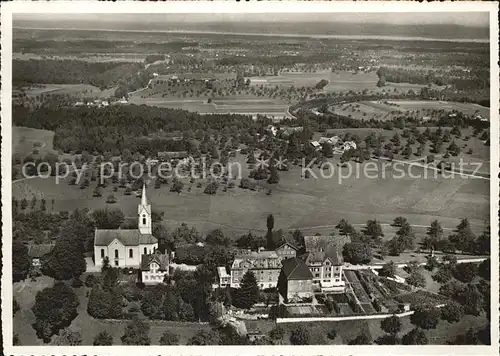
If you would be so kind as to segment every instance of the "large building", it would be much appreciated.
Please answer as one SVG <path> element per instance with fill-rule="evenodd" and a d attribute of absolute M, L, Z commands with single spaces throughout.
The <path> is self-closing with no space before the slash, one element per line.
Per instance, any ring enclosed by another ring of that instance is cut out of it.
<path fill-rule="evenodd" d="M 278 255 L 275 251 L 261 251 L 257 252 L 247 252 L 236 255 L 231 267 L 231 282 L 230 284 L 232 288 L 240 288 L 240 283 L 245 273 L 249 270 L 253 272 L 256 278 L 258 286 L 262 289 L 276 287 L 281 267 L 281 262 L 283 258 Z"/>
<path fill-rule="evenodd" d="M 345 283 L 342 277 L 342 267 L 343 263 L 342 256 L 342 250 L 344 245 L 349 242 L 349 238 L 345 236 L 305 236 L 304 239 L 306 252 L 302 257 L 313 276 L 313 289 L 324 292 L 344 292 L 345 288 Z"/>
<path fill-rule="evenodd" d="M 145 185 L 143 186 L 141 202 L 138 206 L 138 228 L 133 230 L 117 229 L 96 229 L 94 243 L 94 257 L 96 267 L 101 267 L 103 263 L 104 258 L 108 257 L 111 266 L 121 268 L 130 267 L 135 268 L 139 268 L 141 263 L 141 255 L 154 253 L 158 247 L 158 241 L 152 234 L 152 215 L 151 206 L 147 202 Z"/>
<path fill-rule="evenodd" d="M 286 303 L 299 302 L 305 299 L 312 299 L 314 294 L 313 289 L 313 277 L 311 272 L 303 260 L 295 257 L 282 261 L 282 268 L 279 276 L 278 285 L 278 289 L 283 298 Z"/>

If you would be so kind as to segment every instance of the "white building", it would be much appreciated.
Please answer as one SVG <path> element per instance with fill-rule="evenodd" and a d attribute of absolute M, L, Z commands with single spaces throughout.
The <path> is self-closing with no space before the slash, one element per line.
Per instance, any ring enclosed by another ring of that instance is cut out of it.
<path fill-rule="evenodd" d="M 94 257 L 96 267 L 102 267 L 104 257 L 108 257 L 111 266 L 122 268 L 128 267 L 139 268 L 141 261 L 141 254 L 153 254 L 158 247 L 158 241 L 152 234 L 152 227 L 151 206 L 147 202 L 145 185 L 143 186 L 141 202 L 138 207 L 138 214 L 139 220 L 137 229 L 130 230 L 118 229 L 113 229 L 106 230 L 96 229 L 95 233 L 94 248 Z"/>
<path fill-rule="evenodd" d="M 169 275 L 169 260 L 168 255 L 161 254 L 157 251 L 152 254 L 142 255 L 141 264 L 141 281 L 145 284 L 156 284 L 163 283 L 165 277 Z"/>

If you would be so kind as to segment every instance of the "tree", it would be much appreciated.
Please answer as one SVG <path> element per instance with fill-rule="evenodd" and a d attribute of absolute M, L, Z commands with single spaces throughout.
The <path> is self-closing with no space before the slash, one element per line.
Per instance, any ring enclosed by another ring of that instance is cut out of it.
<path fill-rule="evenodd" d="M 65 329 L 54 341 L 55 346 L 56 345 L 73 346 L 81 345 L 82 341 L 82 338 L 80 333 L 71 331 L 72 330 Z"/>
<path fill-rule="evenodd" d="M 75 278 L 79 278 L 86 270 L 86 264 L 81 246 L 75 245 L 73 238 L 60 238 L 56 243 L 52 251 L 42 259 L 42 273 L 58 280 L 69 280 Z"/>
<path fill-rule="evenodd" d="M 352 339 L 347 343 L 350 345 L 368 345 L 372 344 L 371 336 L 366 332 L 364 332 L 362 333 L 353 339 Z"/>
<path fill-rule="evenodd" d="M 403 217 L 400 216 L 395 218 L 392 225 L 396 227 L 401 227 L 402 225 L 407 223 L 407 219 Z"/>
<path fill-rule="evenodd" d="M 268 231 L 272 231 L 274 228 L 274 216 L 271 214 L 270 213 L 267 217 L 266 226 L 267 224 L 267 229 Z"/>
<path fill-rule="evenodd" d="M 424 331 L 418 328 L 413 329 L 403 336 L 402 341 L 403 345 L 426 345 L 428 344 L 428 340 L 426 335 Z"/>
<path fill-rule="evenodd" d="M 311 341 L 311 337 L 309 329 L 303 324 L 299 324 L 296 328 L 291 331 L 290 340 L 291 344 L 294 345 L 309 345 Z"/>
<path fill-rule="evenodd" d="M 409 277 L 406 278 L 406 283 L 409 285 L 416 287 L 424 288 L 426 286 L 426 282 L 425 278 L 421 272 L 417 270 L 412 272 Z"/>
<path fill-rule="evenodd" d="M 469 283 L 463 291 L 457 291 L 455 298 L 459 303 L 463 305 L 465 314 L 479 316 L 484 307 L 484 297 L 482 293 L 478 289 L 477 285 L 471 284 Z"/>
<path fill-rule="evenodd" d="M 368 221 L 365 228 L 364 227 L 363 233 L 367 236 L 371 237 L 373 239 L 377 239 L 384 236 L 380 223 L 376 220 L 368 220 Z"/>
<path fill-rule="evenodd" d="M 401 343 L 401 339 L 395 335 L 391 334 L 387 334 L 380 337 L 375 340 L 375 343 L 379 345 L 397 345 Z"/>
<path fill-rule="evenodd" d="M 205 194 L 211 195 L 215 195 L 217 191 L 218 185 L 216 182 L 212 182 L 208 184 L 204 191 Z"/>
<path fill-rule="evenodd" d="M 269 177 L 267 181 L 270 184 L 276 184 L 278 183 L 280 178 L 279 177 L 278 171 L 276 165 L 272 164 L 270 168 L 270 173 Z"/>
<path fill-rule="evenodd" d="M 187 345 L 220 345 L 222 342 L 221 338 L 219 333 L 213 330 L 200 330 L 188 341 Z"/>
<path fill-rule="evenodd" d="M 178 194 L 182 192 L 184 185 L 185 184 L 181 181 L 177 179 L 175 179 L 172 186 L 171 191 L 174 192 L 178 193 Z"/>
<path fill-rule="evenodd" d="M 491 262 L 489 258 L 479 264 L 478 269 L 478 273 L 480 277 L 484 279 L 489 281 L 491 278 Z"/>
<path fill-rule="evenodd" d="M 216 245 L 229 246 L 231 242 L 231 240 L 229 237 L 225 236 L 221 229 L 216 229 L 209 232 L 206 238 L 206 243 L 212 245 Z"/>
<path fill-rule="evenodd" d="M 122 211 L 118 209 L 109 209 L 99 209 L 92 212 L 91 216 L 95 223 L 96 228 L 101 229 L 118 229 L 124 221 L 125 217 Z"/>
<path fill-rule="evenodd" d="M 352 242 L 345 245 L 343 251 L 344 260 L 352 264 L 366 264 L 370 262 L 372 258 L 372 250 L 367 244 L 361 243 Z"/>
<path fill-rule="evenodd" d="M 179 337 L 178 335 L 174 333 L 169 331 L 165 331 L 162 335 L 159 341 L 159 344 L 162 345 L 178 345 L 179 343 Z"/>
<path fill-rule="evenodd" d="M 471 282 L 478 274 L 478 268 L 477 264 L 473 263 L 461 263 L 455 265 L 452 271 L 453 276 L 458 280 L 462 282 L 467 283 Z"/>
<path fill-rule="evenodd" d="M 149 335 L 150 324 L 141 319 L 135 318 L 126 326 L 125 331 L 121 338 L 122 343 L 125 345 L 150 345 L 151 341 Z"/>
<path fill-rule="evenodd" d="M 108 195 L 108 196 L 106 200 L 106 203 L 111 204 L 112 204 L 116 203 L 117 199 L 116 198 L 113 194 L 112 194 Z"/>
<path fill-rule="evenodd" d="M 391 261 L 387 263 L 383 265 L 383 266 L 379 271 L 379 275 L 382 276 L 390 277 L 394 277 L 396 270 L 395 262 Z"/>
<path fill-rule="evenodd" d="M 15 315 L 20 309 L 20 307 L 16 299 L 14 297 L 13 304 L 13 316 L 15 316 Z"/>
<path fill-rule="evenodd" d="M 285 332 L 283 328 L 278 325 L 279 326 L 277 326 L 269 332 L 269 336 L 271 339 L 272 340 L 282 340 L 284 336 Z"/>
<path fill-rule="evenodd" d="M 382 330 L 389 334 L 394 335 L 395 335 L 401 331 L 401 323 L 400 318 L 394 315 L 386 318 L 381 321 L 381 326 Z"/>
<path fill-rule="evenodd" d="M 254 274 L 251 270 L 248 270 L 243 276 L 240 284 L 240 288 L 237 290 L 234 302 L 233 304 L 237 307 L 244 309 L 248 309 L 252 307 L 252 306 L 259 301 L 260 293 L 256 278 Z"/>
<path fill-rule="evenodd" d="M 452 301 L 445 305 L 441 310 L 441 317 L 442 319 L 447 321 L 450 323 L 452 323 L 460 321 L 463 315 L 463 307 L 459 304 L 455 302 Z"/>
<path fill-rule="evenodd" d="M 410 318 L 411 323 L 423 329 L 435 329 L 439 322 L 440 314 L 440 310 L 434 307 L 424 307 L 420 306 L 415 309 L 414 314 L 411 315 Z"/>
<path fill-rule="evenodd" d="M 36 331 L 38 338 L 42 339 L 45 343 L 49 342 L 52 335 L 57 334 L 59 330 L 69 325 L 73 319 L 77 316 L 77 308 L 79 304 L 78 299 L 72 289 L 63 283 L 59 282 L 52 287 L 46 288 L 36 294 L 35 301 L 32 310 L 36 320 L 33 326 Z"/>
<path fill-rule="evenodd" d="M 108 346 L 113 345 L 113 337 L 107 331 L 103 331 L 99 333 L 94 337 L 93 344 L 95 346 Z"/>
<path fill-rule="evenodd" d="M 18 241 L 12 241 L 12 274 L 13 282 L 18 282 L 25 279 L 30 269 L 31 265 L 31 260 L 28 254 L 28 250 L 26 246 L 22 243 Z"/>

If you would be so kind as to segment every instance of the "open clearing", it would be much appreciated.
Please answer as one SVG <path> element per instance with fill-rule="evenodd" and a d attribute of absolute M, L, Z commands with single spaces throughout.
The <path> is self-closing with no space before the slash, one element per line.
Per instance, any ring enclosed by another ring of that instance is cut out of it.
<path fill-rule="evenodd" d="M 22 156 L 32 153 L 34 146 L 41 152 L 40 153 L 52 151 L 53 147 L 54 132 L 52 131 L 22 127 L 12 126 L 12 154 L 16 153 Z"/>
<path fill-rule="evenodd" d="M 101 90 L 97 87 L 87 84 L 36 84 L 38 85 L 23 88 L 25 92 L 28 97 L 36 97 L 42 95 L 68 95 L 79 98 L 91 98 L 95 97 L 106 98 L 113 96 L 116 88 L 112 88 L 104 90 Z"/>

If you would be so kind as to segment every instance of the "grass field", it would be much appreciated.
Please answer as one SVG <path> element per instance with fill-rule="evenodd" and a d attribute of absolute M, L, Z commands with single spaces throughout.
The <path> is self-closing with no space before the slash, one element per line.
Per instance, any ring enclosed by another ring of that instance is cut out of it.
<path fill-rule="evenodd" d="M 70 60 L 76 60 L 92 62 L 143 62 L 145 57 L 145 53 L 87 53 L 76 56 L 72 55 L 43 55 L 32 53 L 15 53 L 11 54 L 13 59 L 22 60 L 27 60 L 34 59 L 38 60 L 45 59 Z"/>
<path fill-rule="evenodd" d="M 25 127 L 12 126 L 12 153 L 16 155 L 16 153 L 22 156 L 32 153 L 34 147 L 36 146 L 40 153 L 49 152 L 53 150 L 53 146 L 54 132 L 52 131 L 29 128 Z"/>
<path fill-rule="evenodd" d="M 425 101 L 415 100 L 410 101 L 398 100 L 391 100 L 386 103 L 379 101 L 363 101 L 355 103 L 343 104 L 335 105 L 330 107 L 330 111 L 336 114 L 347 116 L 351 116 L 356 119 L 365 120 L 373 118 L 380 120 L 390 120 L 398 116 L 407 111 L 411 114 L 417 115 L 423 117 L 437 118 L 438 113 L 433 114 L 431 110 L 443 110 L 448 111 L 457 110 L 469 115 L 474 115 L 481 114 L 484 118 L 489 118 L 489 108 L 470 103 L 449 102 L 424 100 Z"/>
<path fill-rule="evenodd" d="M 31 98 L 36 97 L 42 95 L 70 95 L 70 96 L 83 99 L 84 98 L 91 98 L 95 97 L 106 98 L 113 96 L 116 88 L 112 88 L 104 90 L 101 90 L 97 87 L 87 84 L 40 84 L 35 86 L 24 88 L 26 95 Z"/>
<path fill-rule="evenodd" d="M 445 228 L 454 228 L 462 217 L 467 217 L 478 232 L 483 228 L 485 219 L 489 219 L 489 181 L 471 178 L 445 178 L 429 174 L 427 178 L 416 179 L 409 177 L 397 179 L 390 178 L 393 171 L 390 165 L 382 166 L 385 161 L 376 164 L 381 169 L 378 177 L 371 179 L 362 174 L 366 162 L 361 165 L 354 163 L 352 177 L 339 180 L 337 173 L 330 179 L 300 179 L 301 168 L 293 165 L 289 172 L 280 172 L 280 182 L 274 186 L 259 181 L 260 189 L 254 192 L 236 187 L 225 192 L 220 188 L 216 195 L 210 196 L 203 193 L 206 182 L 200 188 L 186 181 L 184 191 L 179 194 L 171 192 L 168 185 L 158 189 L 148 188 L 148 196 L 154 209 L 164 213 L 164 223 L 172 228 L 186 222 L 204 233 L 216 228 L 221 228 L 227 233 L 236 237 L 249 231 L 264 233 L 266 215 L 274 214 L 277 229 L 300 229 L 307 233 L 330 233 L 341 218 L 347 219 L 351 224 L 364 224 L 367 220 L 375 218 L 383 223 L 391 223 L 396 216 L 405 216 L 411 224 L 428 226 L 432 220 L 439 219 Z M 13 197 L 20 199 L 25 197 L 29 200 L 34 193 L 38 198 L 44 197 L 49 203 L 54 198 L 54 209 L 70 211 L 77 207 L 95 209 L 108 206 L 121 208 L 126 216 L 135 217 L 138 198 L 123 195 L 123 188 L 114 194 L 119 202 L 111 205 L 105 203 L 106 196 L 112 193 L 111 186 L 103 190 L 103 198 L 92 198 L 92 192 L 97 182 L 92 182 L 90 188 L 80 190 L 78 186 L 70 186 L 64 181 L 56 185 L 54 179 L 35 178 L 18 182 L 13 185 Z M 248 177 L 248 168 L 243 165 L 242 177 Z M 424 169 L 416 167 L 412 174 L 422 173 Z M 235 158 L 243 163 L 246 157 L 239 155 Z M 334 165 L 340 163 L 338 158 L 330 159 Z M 266 194 L 269 188 L 273 190 L 271 195 Z M 319 169 L 314 167 L 313 172 L 319 173 Z M 339 172 L 339 167 L 335 165 L 335 172 Z M 347 168 L 342 168 L 344 176 Z"/>

